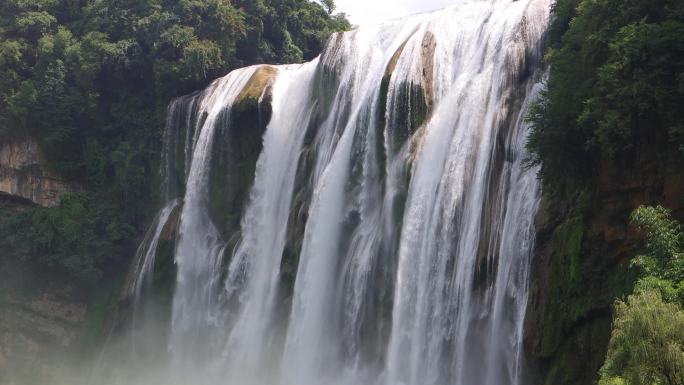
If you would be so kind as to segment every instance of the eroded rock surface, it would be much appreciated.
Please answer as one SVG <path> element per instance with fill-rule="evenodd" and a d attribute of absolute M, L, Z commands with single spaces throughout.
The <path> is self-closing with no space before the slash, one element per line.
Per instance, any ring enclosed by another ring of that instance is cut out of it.
<path fill-rule="evenodd" d="M 66 182 L 47 169 L 45 158 L 36 141 L 32 140 L 19 140 L 0 144 L 0 192 L 27 200 L 44 207 L 58 206 L 61 198 L 64 194 L 77 191 L 75 186 Z"/>

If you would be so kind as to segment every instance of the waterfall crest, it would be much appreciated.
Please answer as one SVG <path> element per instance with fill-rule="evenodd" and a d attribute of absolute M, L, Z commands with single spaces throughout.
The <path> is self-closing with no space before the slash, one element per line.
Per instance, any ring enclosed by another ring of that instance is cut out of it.
<path fill-rule="evenodd" d="M 527 108 L 539 92 L 542 40 L 549 19 L 550 0 L 461 0 L 450 8 L 332 36 L 320 58 L 302 65 L 258 66 L 237 70 L 211 84 L 206 90 L 177 100 L 170 106 L 164 142 L 162 195 L 171 202 L 159 215 L 165 223 L 176 205 L 180 205 L 173 256 L 176 268 L 175 286 L 161 361 L 167 365 L 165 384 L 256 384 L 519 385 L 524 379 L 523 323 L 527 302 L 530 260 L 534 244 L 534 221 L 540 194 L 535 169 L 524 168 Z M 141 252 L 138 283 L 146 281 L 162 226 L 158 218 Z"/>

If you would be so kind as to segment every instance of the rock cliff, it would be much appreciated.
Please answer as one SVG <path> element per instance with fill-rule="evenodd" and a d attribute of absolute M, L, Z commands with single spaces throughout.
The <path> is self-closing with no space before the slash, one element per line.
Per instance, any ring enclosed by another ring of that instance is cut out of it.
<path fill-rule="evenodd" d="M 629 223 L 629 214 L 640 205 L 661 205 L 672 210 L 675 218 L 684 219 L 684 169 L 676 155 L 670 156 L 658 152 L 659 146 L 655 144 L 643 145 L 629 161 L 604 160 L 592 181 L 572 195 L 562 193 L 552 196 L 548 191 L 537 219 L 538 234 L 536 258 L 533 265 L 530 303 L 527 319 L 527 351 L 542 377 L 536 382 L 548 385 L 587 385 L 595 383 L 604 360 L 611 329 L 613 302 L 630 292 L 635 278 L 635 271 L 629 268 L 629 262 L 641 246 L 641 236 Z"/>
<path fill-rule="evenodd" d="M 62 196 L 67 193 L 78 191 L 76 186 L 65 181 L 48 169 L 45 157 L 36 141 L 31 139 L 8 141 L 0 145 L 0 192 L 30 201 L 40 206 L 53 207 L 58 205 Z"/>

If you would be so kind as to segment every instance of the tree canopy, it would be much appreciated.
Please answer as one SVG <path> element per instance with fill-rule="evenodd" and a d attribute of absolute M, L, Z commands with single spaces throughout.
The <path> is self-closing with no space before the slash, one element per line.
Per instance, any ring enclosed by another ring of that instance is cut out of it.
<path fill-rule="evenodd" d="M 104 258 L 124 255 L 125 241 L 133 238 L 156 205 L 158 165 L 165 108 L 172 98 L 204 87 L 211 81 L 235 68 L 256 63 L 293 63 L 311 59 L 320 53 L 332 32 L 350 29 L 350 25 L 343 14 L 332 14 L 332 6 L 303 0 L 0 0 L 0 141 L 29 137 L 38 140 L 54 171 L 85 186 L 84 193 L 67 199 L 59 209 L 36 208 L 20 214 L 0 217 L 0 223 L 12 236 L 0 240 L 10 252 L 7 258 L 18 257 L 67 266 L 72 272 L 87 271 L 89 276 L 97 277 L 96 267 Z"/>
<path fill-rule="evenodd" d="M 546 90 L 530 114 L 533 130 L 529 144 L 533 162 L 539 164 L 548 187 L 571 178 L 582 180 L 596 174 L 598 162 L 603 159 L 617 159 L 627 164 L 632 161 L 640 146 L 645 144 L 684 160 L 684 72 L 684 2 L 677 0 L 559 0 L 555 5 L 546 58 L 551 68 Z"/>

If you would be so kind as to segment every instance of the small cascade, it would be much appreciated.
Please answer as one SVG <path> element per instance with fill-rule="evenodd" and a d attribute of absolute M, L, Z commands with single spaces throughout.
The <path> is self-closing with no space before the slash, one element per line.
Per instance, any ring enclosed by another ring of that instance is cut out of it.
<path fill-rule="evenodd" d="M 169 225 L 169 219 L 180 204 L 180 199 L 173 199 L 156 215 L 146 233 L 136 253 L 132 272 L 133 276 L 129 286 L 127 296 L 134 299 L 134 306 L 142 296 L 144 287 L 152 284 L 152 278 L 159 241 L 163 232 Z"/>
<path fill-rule="evenodd" d="M 126 378 L 126 383 L 270 385 L 348 384 L 387 385 L 523 385 L 525 373 L 523 323 L 527 306 L 530 267 L 535 238 L 533 222 L 541 196 L 535 169 L 524 167 L 528 129 L 524 116 L 540 90 L 542 44 L 551 6 L 551 0 L 461 0 L 444 10 L 393 21 L 332 36 L 320 58 L 301 65 L 255 66 L 234 71 L 202 91 L 176 100 L 169 107 L 164 138 L 162 196 L 169 202 L 159 214 L 139 250 L 132 292 L 139 299 L 152 269 L 161 232 L 174 211 L 179 212 L 173 262 L 177 271 L 166 335 L 153 369 Z"/>
<path fill-rule="evenodd" d="M 170 103 L 167 112 L 162 145 L 161 173 L 162 179 L 160 193 L 163 203 L 182 196 L 182 189 L 187 179 L 192 158 L 192 151 L 195 141 L 195 127 L 193 123 L 197 118 L 199 93 L 177 98 Z"/>

